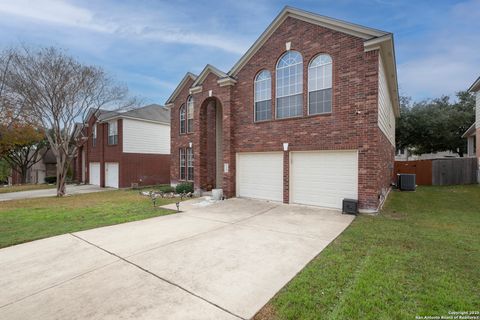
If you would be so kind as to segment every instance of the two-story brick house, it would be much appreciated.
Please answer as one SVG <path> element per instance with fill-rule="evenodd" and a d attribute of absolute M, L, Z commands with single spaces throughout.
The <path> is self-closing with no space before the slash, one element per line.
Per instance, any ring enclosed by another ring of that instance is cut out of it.
<path fill-rule="evenodd" d="M 87 117 L 87 123 L 84 129 L 85 142 L 79 150 L 78 155 L 74 161 L 76 179 L 81 182 L 107 187 L 121 188 L 130 187 L 134 184 L 143 185 L 170 184 L 170 109 L 154 104 L 125 112 L 98 110 L 90 112 Z"/>
<path fill-rule="evenodd" d="M 228 73 L 208 64 L 198 76 L 187 73 L 165 104 L 171 109 L 171 179 L 173 184 L 183 181 L 192 181 L 197 192 L 221 187 L 228 197 L 237 196 L 333 208 L 341 208 L 343 198 L 357 198 L 362 211 L 376 211 L 390 188 L 395 150 L 395 117 L 399 115 L 399 104 L 393 34 L 286 7 Z"/>

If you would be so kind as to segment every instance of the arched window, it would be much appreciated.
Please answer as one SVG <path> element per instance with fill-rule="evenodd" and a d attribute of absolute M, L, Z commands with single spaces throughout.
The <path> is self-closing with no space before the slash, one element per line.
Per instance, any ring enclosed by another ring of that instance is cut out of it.
<path fill-rule="evenodd" d="M 192 96 L 189 96 L 187 102 L 187 132 L 193 132 L 193 128 L 194 110 L 194 100 Z"/>
<path fill-rule="evenodd" d="M 311 62 L 308 69 L 308 81 L 309 103 L 309 114 L 313 114 L 330 113 L 332 109 L 332 60 L 330 56 L 326 54 L 321 54 L 314 58 Z"/>
<path fill-rule="evenodd" d="M 272 118 L 271 105 L 271 73 L 267 70 L 263 70 L 257 74 L 254 83 L 254 95 L 255 121 L 260 121 L 269 120 Z"/>
<path fill-rule="evenodd" d="M 303 115 L 303 62 L 301 54 L 295 51 L 287 51 L 280 59 L 277 64 L 276 73 L 276 118 L 285 118 L 299 116 Z"/>
<path fill-rule="evenodd" d="M 179 112 L 180 124 L 180 134 L 186 133 L 186 115 L 185 104 L 183 104 L 180 108 Z"/>

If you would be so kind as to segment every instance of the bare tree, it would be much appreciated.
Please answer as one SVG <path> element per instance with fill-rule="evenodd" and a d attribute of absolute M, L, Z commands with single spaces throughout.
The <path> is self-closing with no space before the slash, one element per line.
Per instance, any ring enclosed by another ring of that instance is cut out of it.
<path fill-rule="evenodd" d="M 83 131 L 87 114 L 91 110 L 95 111 L 101 108 L 122 108 L 133 105 L 134 100 L 126 101 L 128 88 L 115 84 L 102 68 L 83 64 L 61 50 L 52 47 L 35 50 L 23 47 L 12 50 L 4 82 L 5 88 L 3 95 L 18 108 L 22 108 L 22 113 L 31 115 L 45 132 L 51 149 L 56 157 L 57 165 L 57 196 L 64 196 L 66 191 L 65 187 L 68 169 L 79 147 L 77 141 L 72 141 L 72 134 L 75 129 Z"/>

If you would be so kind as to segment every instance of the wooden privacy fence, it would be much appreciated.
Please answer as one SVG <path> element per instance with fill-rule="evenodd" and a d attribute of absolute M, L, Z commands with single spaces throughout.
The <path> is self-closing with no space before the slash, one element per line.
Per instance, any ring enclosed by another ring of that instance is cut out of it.
<path fill-rule="evenodd" d="M 422 160 L 410 161 L 395 161 L 394 172 L 394 176 L 395 182 L 397 174 L 401 173 L 412 174 L 416 174 L 416 185 L 447 185 L 470 184 L 477 183 L 477 173 L 478 167 L 477 158 L 443 158 L 441 159 Z"/>

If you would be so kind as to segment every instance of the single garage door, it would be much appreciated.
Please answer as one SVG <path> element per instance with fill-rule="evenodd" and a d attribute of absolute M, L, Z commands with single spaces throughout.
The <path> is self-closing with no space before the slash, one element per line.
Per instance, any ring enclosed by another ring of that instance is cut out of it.
<path fill-rule="evenodd" d="M 100 186 L 100 163 L 96 162 L 91 162 L 89 165 L 89 182 L 90 184 Z"/>
<path fill-rule="evenodd" d="M 342 200 L 345 198 L 358 199 L 358 160 L 357 151 L 320 151 L 316 152 L 290 152 L 291 167 L 290 172 L 290 198 L 292 203 L 310 205 L 340 209 L 342 208 Z"/>
<path fill-rule="evenodd" d="M 109 187 L 118 188 L 119 186 L 119 167 L 118 163 L 105 163 L 105 187 Z"/>
<path fill-rule="evenodd" d="M 283 201 L 283 153 L 268 153 L 260 152 L 258 153 L 237 153 L 236 189 L 237 197 L 243 197 L 268 200 L 277 201 Z"/>

